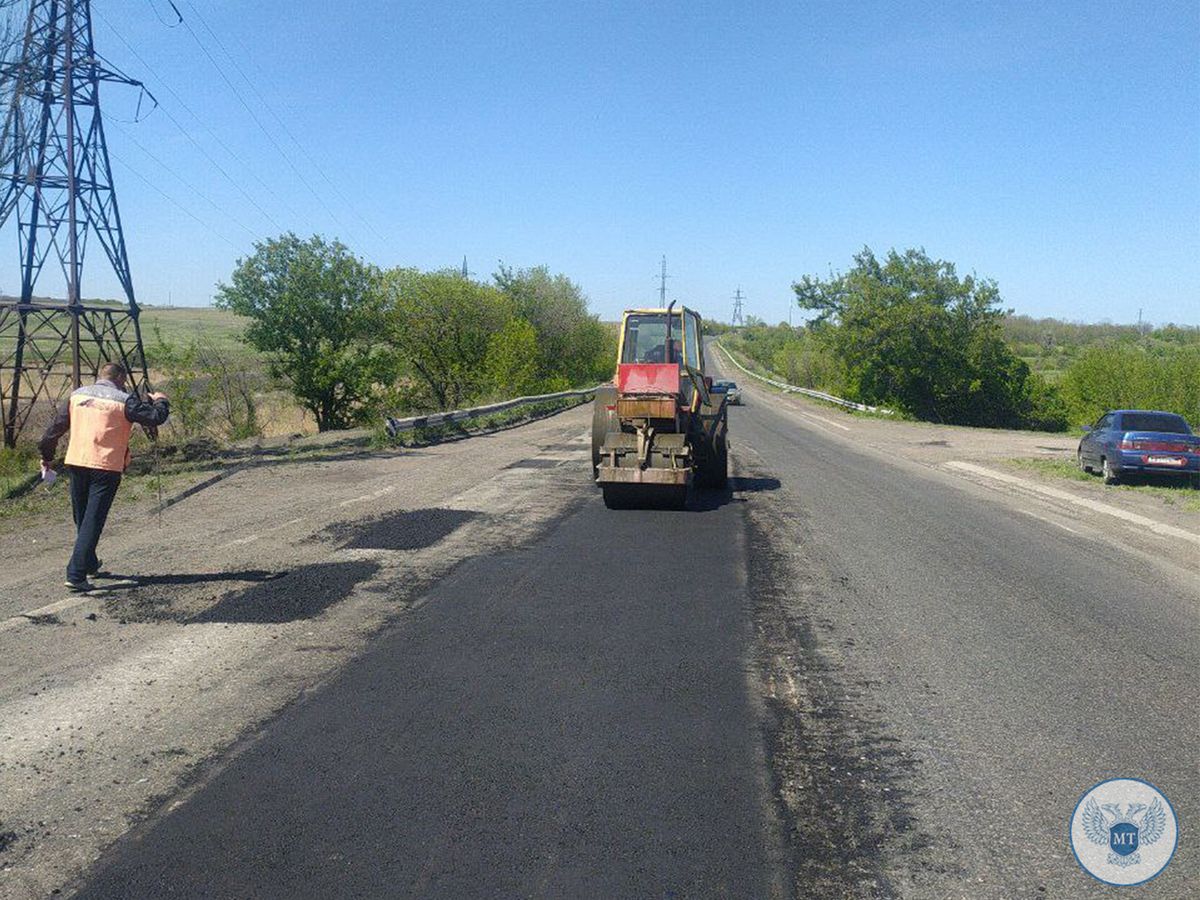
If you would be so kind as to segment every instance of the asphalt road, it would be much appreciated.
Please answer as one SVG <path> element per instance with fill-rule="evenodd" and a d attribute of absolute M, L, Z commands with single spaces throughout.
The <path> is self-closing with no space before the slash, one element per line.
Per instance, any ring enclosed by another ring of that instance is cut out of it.
<path fill-rule="evenodd" d="M 833 430 L 781 412 L 755 391 L 730 423 L 738 477 L 726 495 L 706 495 L 689 512 L 609 511 L 591 494 L 531 547 L 464 563 L 330 682 L 265 726 L 158 816 L 117 843 L 80 886 L 79 897 L 404 896 L 787 896 L 936 897 L 1099 896 L 1107 890 L 1078 869 L 1066 840 L 1068 819 L 1080 794 L 1105 777 L 1149 779 L 1172 799 L 1185 837 L 1173 862 L 1144 892 L 1155 897 L 1187 897 L 1198 879 L 1196 849 L 1187 839 L 1197 820 L 1198 588 L 1103 540 L 1066 531 L 966 488 L 952 476 L 855 448 Z"/>

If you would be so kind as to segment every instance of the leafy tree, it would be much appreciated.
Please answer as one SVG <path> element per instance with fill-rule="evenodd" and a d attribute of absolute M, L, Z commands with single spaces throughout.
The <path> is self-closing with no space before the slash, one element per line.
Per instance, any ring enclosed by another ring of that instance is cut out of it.
<path fill-rule="evenodd" d="M 1032 410 L 1028 366 L 1004 343 L 999 294 L 995 281 L 958 276 L 952 263 L 930 259 L 923 250 L 891 251 L 883 261 L 865 247 L 850 271 L 824 280 L 807 276 L 793 285 L 799 307 L 819 313 L 813 327 L 845 365 L 848 391 L 863 402 L 893 406 L 921 419 L 960 424 L 1012 427 L 1026 426 Z"/>
<path fill-rule="evenodd" d="M 462 277 L 452 270 L 424 273 L 407 267 L 385 272 L 384 280 L 387 303 L 387 335 L 408 369 L 411 382 L 408 401 L 413 406 L 444 410 L 466 405 L 488 389 L 487 363 L 492 336 L 502 332 L 513 316 L 513 302 L 497 289 Z"/>
<path fill-rule="evenodd" d="M 587 299 L 579 286 L 565 275 L 552 275 L 546 265 L 523 270 L 501 265 L 493 277 L 498 289 L 512 300 L 516 314 L 531 324 L 536 332 L 538 351 L 537 375 L 540 382 L 549 389 L 598 381 L 611 376 L 615 357 L 615 348 L 612 335 L 588 310 Z"/>
<path fill-rule="evenodd" d="M 537 385 L 538 352 L 536 331 L 530 323 L 519 317 L 513 317 L 497 332 L 489 337 L 484 366 L 491 389 L 497 394 L 507 398 L 535 393 Z"/>
<path fill-rule="evenodd" d="M 391 381 L 395 365 L 388 349 L 380 342 L 382 305 L 379 272 L 350 253 L 339 241 L 330 243 L 318 236 L 303 241 L 291 232 L 256 244 L 253 256 L 239 260 L 228 284 L 219 284 L 216 304 L 251 319 L 244 340 L 267 355 L 272 376 L 286 381 L 299 403 L 315 417 L 319 431 L 346 427 L 372 413 L 371 401 L 379 385 Z"/>

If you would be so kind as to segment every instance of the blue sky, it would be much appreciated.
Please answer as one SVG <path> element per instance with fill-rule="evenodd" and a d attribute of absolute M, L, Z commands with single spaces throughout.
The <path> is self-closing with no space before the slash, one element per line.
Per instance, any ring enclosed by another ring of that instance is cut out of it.
<path fill-rule="evenodd" d="M 1200 324 L 1200 3 L 1105 3 L 477 3 L 176 1 L 179 10 L 272 135 L 265 135 L 188 31 L 162 0 L 93 0 L 97 49 L 155 93 L 163 108 L 132 125 L 136 91 L 107 86 L 102 94 L 135 283 L 142 301 L 202 305 L 255 239 L 285 229 L 340 237 L 356 252 L 378 265 L 459 266 L 464 255 L 479 278 L 505 264 L 545 264 L 578 280 L 603 316 L 655 299 L 660 255 L 668 258 L 669 295 L 726 319 L 735 288 L 746 292 L 748 312 L 774 322 L 787 318 L 793 279 L 847 266 L 858 248 L 916 247 L 998 281 L 1005 304 L 1023 313 L 1089 321 L 1146 319 Z M 84 294 L 115 294 L 115 283 L 96 251 L 85 274 Z M 18 277 L 11 221 L 0 266 L 0 289 L 11 291 Z M 209 25 L 255 86 L 248 85 L 203 24 Z M 211 161 L 169 118 L 187 129 Z"/>

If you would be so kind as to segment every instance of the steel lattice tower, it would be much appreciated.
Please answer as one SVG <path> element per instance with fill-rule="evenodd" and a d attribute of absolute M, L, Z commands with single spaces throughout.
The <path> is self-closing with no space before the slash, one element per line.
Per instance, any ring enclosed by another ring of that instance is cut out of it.
<path fill-rule="evenodd" d="M 137 390 L 146 387 L 147 372 L 135 297 L 100 110 L 100 82 L 110 82 L 142 87 L 141 83 L 120 73 L 95 52 L 89 0 L 32 0 L 19 55 L 0 63 L 0 82 L 9 105 L 0 144 L 0 228 L 16 213 L 21 269 L 21 297 L 0 299 L 0 394 L 3 404 L 5 446 L 13 446 L 36 407 L 50 408 L 109 359 L 125 362 Z M 83 303 L 79 292 L 89 236 L 99 242 L 125 293 L 124 304 Z M 34 290 L 43 267 L 49 257 L 60 264 L 68 292 L 65 300 L 34 299 Z"/>
<path fill-rule="evenodd" d="M 734 297 L 734 302 L 733 311 L 731 319 L 731 325 L 736 326 L 741 326 L 745 325 L 742 311 L 744 298 L 740 287 L 739 286 Z"/>

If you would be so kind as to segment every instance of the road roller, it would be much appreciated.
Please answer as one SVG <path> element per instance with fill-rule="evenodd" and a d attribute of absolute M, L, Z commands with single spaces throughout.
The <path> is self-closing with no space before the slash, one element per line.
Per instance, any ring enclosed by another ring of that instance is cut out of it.
<path fill-rule="evenodd" d="M 690 489 L 725 489 L 728 477 L 728 415 L 725 394 L 712 390 L 713 379 L 705 373 L 702 321 L 698 313 L 674 302 L 664 309 L 630 309 L 623 313 L 618 344 L 616 373 L 612 384 L 597 389 L 593 419 L 592 456 L 594 477 L 609 508 L 686 508 Z"/>

